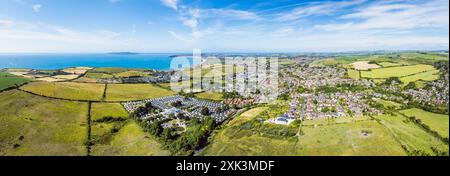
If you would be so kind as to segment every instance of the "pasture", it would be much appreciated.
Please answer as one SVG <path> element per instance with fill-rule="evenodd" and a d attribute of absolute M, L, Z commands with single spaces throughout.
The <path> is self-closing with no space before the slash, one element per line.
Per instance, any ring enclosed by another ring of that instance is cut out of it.
<path fill-rule="evenodd" d="M 108 68 L 104 67 L 106 68 L 95 68 L 92 70 L 93 72 L 108 73 L 108 74 L 117 73 L 128 71 L 128 69 L 124 68 Z"/>
<path fill-rule="evenodd" d="M 350 78 L 355 80 L 359 80 L 360 79 L 360 75 L 359 71 L 352 69 L 347 69 L 347 73 Z"/>
<path fill-rule="evenodd" d="M 66 82 L 34 82 L 21 87 L 20 89 L 40 95 L 50 97 L 66 99 L 73 100 L 82 100 L 101 101 L 105 84 L 82 83 Z"/>
<path fill-rule="evenodd" d="M 414 109 L 409 109 L 400 111 L 400 114 L 401 113 L 409 117 L 415 116 L 414 117 L 421 120 L 421 122 L 430 127 L 431 130 L 438 132 L 438 134 L 442 136 L 443 137 L 449 137 L 449 117 L 448 115 L 432 113 L 433 112 L 428 112 L 421 109 L 413 108 Z"/>
<path fill-rule="evenodd" d="M 361 71 L 361 76 L 365 78 L 381 78 L 400 77 L 409 76 L 415 74 L 423 72 L 435 70 L 434 66 L 429 65 L 419 64 L 417 65 L 406 66 L 396 67 L 390 67 L 386 68 L 374 69 L 370 71 Z"/>
<path fill-rule="evenodd" d="M 379 125 L 376 121 L 369 120 L 363 121 L 313 127 L 307 126 L 302 128 L 302 134 L 299 138 L 298 144 L 295 147 L 296 155 L 317 156 L 402 156 L 406 154 L 401 147 L 380 124 Z"/>
<path fill-rule="evenodd" d="M 27 82 L 32 81 L 30 79 L 13 75 L 8 73 L 2 72 L 0 72 L 0 91 L 8 88 L 18 86 L 16 85 L 21 85 Z"/>
<path fill-rule="evenodd" d="M 409 121 L 404 117 L 395 113 L 394 115 L 384 115 L 374 116 L 374 118 L 379 120 L 381 124 L 383 124 L 391 133 L 396 140 L 412 155 L 417 152 L 421 152 L 425 153 L 429 155 L 434 155 L 433 148 L 438 149 L 436 150 L 448 152 L 449 150 L 448 145 L 443 142 L 439 139 L 431 135 L 412 122 Z"/>
<path fill-rule="evenodd" d="M 101 119 L 105 117 L 122 118 L 126 119 L 127 117 L 128 119 L 128 114 L 121 104 L 117 103 L 92 103 L 91 110 L 91 120 L 93 121 Z"/>
<path fill-rule="evenodd" d="M 143 129 L 137 125 L 134 121 L 130 121 L 122 127 L 118 133 L 114 134 L 108 142 L 104 144 L 100 144 L 92 146 L 91 155 L 98 156 L 165 156 L 170 155 L 170 152 L 162 149 L 162 145 L 152 136 L 143 131 Z"/>
<path fill-rule="evenodd" d="M 171 90 L 164 89 L 155 85 L 149 84 L 109 84 L 106 93 L 106 101 L 126 101 L 139 100 L 157 98 L 161 97 L 174 95 L 174 92 L 170 91 Z"/>
<path fill-rule="evenodd" d="M 216 101 L 221 101 L 223 100 L 222 95 L 222 93 L 214 92 L 204 92 L 196 94 L 195 95 L 196 97 L 202 99 Z"/>
<path fill-rule="evenodd" d="M 376 64 L 370 64 L 369 61 L 358 61 L 351 64 L 352 65 L 354 69 L 359 70 L 367 70 L 380 68 L 380 66 Z"/>
<path fill-rule="evenodd" d="M 400 78 L 404 85 L 406 85 L 411 82 L 414 82 L 419 80 L 426 81 L 433 81 L 439 79 L 439 70 L 432 70 L 430 71 L 424 72 L 409 76 L 403 77 Z"/>
<path fill-rule="evenodd" d="M 381 62 L 377 64 L 383 67 L 389 67 L 402 66 L 402 64 L 393 62 Z"/>
<path fill-rule="evenodd" d="M 1 123 L 0 133 L 0 155 L 38 156 L 47 155 L 55 156 L 60 155 L 86 155 L 86 149 L 84 145 L 87 138 L 87 119 L 88 105 L 85 103 L 70 101 L 49 99 L 33 95 L 20 91 L 14 90 L 0 93 L 0 125 Z"/>

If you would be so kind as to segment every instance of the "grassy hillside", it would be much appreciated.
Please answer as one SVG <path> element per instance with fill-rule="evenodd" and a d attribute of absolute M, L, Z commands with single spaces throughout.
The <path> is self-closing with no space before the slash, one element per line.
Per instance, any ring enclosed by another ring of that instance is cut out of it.
<path fill-rule="evenodd" d="M 106 101 L 123 101 L 138 100 L 155 98 L 167 96 L 174 95 L 174 92 L 171 91 L 154 85 L 148 84 L 109 84 L 106 93 Z"/>
<path fill-rule="evenodd" d="M 403 114 L 409 117 L 414 117 L 421 120 L 421 122 L 430 127 L 431 130 L 438 132 L 438 134 L 444 137 L 449 137 L 449 117 L 448 115 L 432 113 L 420 109 L 414 108 L 400 111 Z"/>
<path fill-rule="evenodd" d="M 25 155 L 29 156 L 42 155 L 86 155 L 86 149 L 84 145 L 87 135 L 87 117 L 88 107 L 87 103 L 58 100 L 50 99 L 32 95 L 21 91 L 7 91 L 0 94 L 0 122 L 1 126 L 0 131 L 0 155 Z"/>
<path fill-rule="evenodd" d="M 94 145 L 91 151 L 91 155 L 106 156 L 160 156 L 171 155 L 168 151 L 161 149 L 162 146 L 153 137 L 149 135 L 140 128 L 134 121 L 130 121 L 122 127 L 118 133 L 114 134 L 108 142 L 104 144 Z"/>
<path fill-rule="evenodd" d="M 31 81 L 30 79 L 13 75 L 8 73 L 2 72 L 0 72 L 0 91 L 5 89 L 19 85 L 21 85 L 24 83 Z"/>
<path fill-rule="evenodd" d="M 104 84 L 83 83 L 63 82 L 52 83 L 48 82 L 34 82 L 21 87 L 21 89 L 40 95 L 51 97 L 66 99 L 75 100 L 96 100 L 98 101 L 102 99 L 104 88 Z"/>

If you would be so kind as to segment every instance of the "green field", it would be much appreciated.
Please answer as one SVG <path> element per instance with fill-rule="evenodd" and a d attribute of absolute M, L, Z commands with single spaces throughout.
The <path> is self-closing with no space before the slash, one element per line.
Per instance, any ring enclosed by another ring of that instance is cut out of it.
<path fill-rule="evenodd" d="M 374 121 L 370 120 L 368 121 L 364 121 L 338 124 L 321 126 L 315 128 L 313 127 L 302 127 L 303 135 L 299 137 L 299 141 L 295 148 L 297 155 L 318 156 L 399 156 L 406 155 L 406 154 L 401 147 L 389 133 L 381 125 Z"/>
<path fill-rule="evenodd" d="M 398 103 L 390 101 L 380 99 L 376 101 L 381 104 L 386 108 L 388 108 L 392 107 L 393 109 L 397 109 L 401 108 L 402 105 Z"/>
<path fill-rule="evenodd" d="M 217 101 L 221 101 L 223 100 L 222 95 L 222 93 L 212 92 L 203 92 L 201 93 L 195 94 L 196 97 L 201 99 L 210 100 Z"/>
<path fill-rule="evenodd" d="M 398 77 L 402 77 L 411 75 L 423 72 L 436 70 L 433 66 L 429 65 L 418 64 L 420 65 L 416 65 L 397 67 L 390 67 L 386 68 L 374 69 L 370 71 L 361 71 L 361 76 L 367 78 L 383 78 Z"/>
<path fill-rule="evenodd" d="M 329 125 L 338 124 L 355 122 L 364 121 L 370 120 L 370 117 L 362 116 L 364 117 L 350 117 L 332 118 L 326 118 L 310 120 L 306 120 L 302 121 L 302 125 L 305 126 L 314 126 Z"/>
<path fill-rule="evenodd" d="M 27 82 L 30 82 L 31 80 L 27 78 L 14 76 L 9 74 L 1 73 L 0 74 L 0 91 L 8 88 L 13 87 L 17 85 L 21 85 Z"/>
<path fill-rule="evenodd" d="M 128 69 L 124 68 L 95 68 L 91 71 L 95 72 L 108 73 L 112 74 L 110 73 L 118 73 L 128 71 Z"/>
<path fill-rule="evenodd" d="M 170 91 L 171 90 L 164 89 L 155 85 L 149 84 L 109 84 L 106 93 L 106 101 L 124 101 L 139 100 L 157 98 L 167 96 L 174 95 L 174 92 Z"/>
<path fill-rule="evenodd" d="M 50 97 L 66 99 L 75 100 L 90 100 L 97 101 L 101 100 L 103 95 L 104 89 L 104 84 L 83 83 L 63 82 L 34 82 L 21 87 L 22 91 L 23 90 L 31 92 L 36 94 L 45 96 Z"/>
<path fill-rule="evenodd" d="M 277 137 L 260 133 L 256 133 L 247 127 L 249 121 L 264 114 L 272 110 L 267 107 L 258 107 L 243 113 L 231 121 L 215 135 L 211 145 L 201 154 L 206 155 L 233 156 L 256 156 L 265 155 L 286 156 L 320 155 L 398 155 L 406 155 L 402 148 L 383 127 L 376 122 L 367 118 L 349 118 L 336 121 L 332 123 L 321 123 L 320 126 L 314 127 L 315 122 L 308 122 L 310 126 L 303 126 L 301 136 L 285 137 Z M 291 125 L 284 128 L 293 128 Z M 298 130 L 295 126 L 293 130 Z M 364 135 L 366 131 L 368 134 Z"/>
<path fill-rule="evenodd" d="M 91 78 L 102 79 L 106 79 L 113 78 L 113 75 L 109 74 L 101 73 L 91 72 L 87 72 L 89 73 L 86 73 L 85 77 Z"/>
<path fill-rule="evenodd" d="M 381 62 L 377 64 L 380 65 L 383 67 L 390 67 L 401 66 L 402 64 L 391 62 Z"/>
<path fill-rule="evenodd" d="M 114 74 L 117 77 L 140 77 L 149 76 L 149 74 L 141 71 L 131 70 L 129 71 L 127 71 Z"/>
<path fill-rule="evenodd" d="M 360 75 L 359 71 L 352 69 L 347 69 L 348 76 L 351 78 L 355 80 L 359 80 L 360 79 Z"/>
<path fill-rule="evenodd" d="M 448 152 L 449 146 L 443 142 L 439 139 L 431 135 L 412 122 L 409 121 L 404 117 L 400 115 L 380 115 L 373 117 L 380 121 L 380 123 L 384 125 L 391 132 L 398 142 L 402 144 L 405 149 L 412 153 L 415 151 L 419 151 L 424 152 L 430 155 L 434 155 L 432 148 L 433 147 L 440 151 L 444 151 Z"/>
<path fill-rule="evenodd" d="M 87 135 L 87 113 L 88 107 L 87 103 L 49 99 L 14 90 L 0 93 L 0 148 L 0 155 L 40 156 L 45 155 L 86 155 L 86 149 L 84 145 Z"/>
<path fill-rule="evenodd" d="M 123 118 L 125 119 L 128 118 L 128 114 L 121 104 L 117 103 L 92 103 L 91 110 L 91 120 L 93 121 L 104 118 L 104 117 Z"/>
<path fill-rule="evenodd" d="M 433 113 L 422 110 L 421 109 L 413 108 L 414 109 L 410 109 L 399 111 L 403 114 L 409 117 L 413 116 L 420 120 L 429 127 L 443 137 L 449 137 L 449 116 L 447 115 Z"/>
<path fill-rule="evenodd" d="M 106 144 L 101 144 L 92 146 L 91 155 L 98 156 L 165 156 L 170 155 L 170 152 L 162 149 L 162 146 L 153 137 L 149 135 L 140 128 L 134 121 L 129 121 L 125 126 L 121 128 L 119 132 L 115 134 L 111 138 Z"/>
<path fill-rule="evenodd" d="M 411 82 L 414 82 L 419 80 L 426 81 L 433 81 L 439 79 L 439 70 L 432 70 L 427 72 L 419 73 L 414 75 L 403 77 L 400 78 L 404 85 L 406 85 Z"/>

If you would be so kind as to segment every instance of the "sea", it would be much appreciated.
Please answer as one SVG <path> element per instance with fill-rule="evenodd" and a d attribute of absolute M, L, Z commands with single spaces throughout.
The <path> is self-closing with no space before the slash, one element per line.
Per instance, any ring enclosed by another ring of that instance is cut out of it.
<path fill-rule="evenodd" d="M 133 68 L 139 68 L 161 70 L 170 70 L 171 61 L 176 57 L 186 57 L 192 64 L 192 57 L 186 56 L 179 56 L 176 54 L 125 54 L 112 54 L 107 53 L 105 54 L 0 54 L 0 69 L 7 68 L 23 68 L 45 70 L 58 69 L 81 66 L 94 67 L 110 67 Z"/>

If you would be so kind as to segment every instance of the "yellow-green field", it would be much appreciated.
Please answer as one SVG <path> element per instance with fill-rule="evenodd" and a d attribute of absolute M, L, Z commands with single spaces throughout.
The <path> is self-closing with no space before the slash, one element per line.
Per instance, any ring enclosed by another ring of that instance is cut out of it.
<path fill-rule="evenodd" d="M 439 79 L 439 70 L 432 70 L 427 72 L 419 73 L 414 75 L 403 77 L 400 78 L 404 85 L 406 85 L 411 82 L 414 82 L 419 80 L 426 81 L 433 81 Z"/>
<path fill-rule="evenodd" d="M 104 73 L 103 73 L 90 72 L 86 73 L 85 77 L 89 78 L 104 79 L 113 78 L 113 75 Z"/>
<path fill-rule="evenodd" d="M 17 85 L 20 85 L 27 82 L 31 81 L 30 79 L 13 75 L 8 73 L 0 72 L 0 91 L 8 88 L 13 87 Z"/>
<path fill-rule="evenodd" d="M 429 127 L 443 137 L 449 137 L 449 116 L 447 115 L 428 112 L 421 109 L 413 108 L 414 109 L 410 109 L 399 111 L 403 114 L 409 117 L 413 116 L 420 120 Z"/>
<path fill-rule="evenodd" d="M 102 99 L 105 84 L 82 83 L 66 82 L 58 82 L 54 83 L 48 82 L 34 82 L 21 87 L 22 91 L 23 90 L 31 92 L 36 94 L 45 96 L 50 97 L 66 99 L 75 100 L 89 100 L 98 101 Z"/>
<path fill-rule="evenodd" d="M 117 77 L 135 77 L 144 76 L 148 76 L 148 74 L 141 71 L 131 70 L 129 71 L 128 71 L 117 73 L 114 75 Z"/>
<path fill-rule="evenodd" d="M 0 93 L 0 155 L 42 156 L 43 155 L 86 155 L 86 149 L 84 145 L 87 138 L 87 115 L 88 107 L 87 103 L 49 99 L 33 95 L 20 91 L 12 91 Z"/>
<path fill-rule="evenodd" d="M 221 101 L 223 100 L 222 95 L 222 93 L 212 92 L 204 92 L 196 94 L 195 95 L 196 97 L 202 99 L 217 101 Z"/>
<path fill-rule="evenodd" d="M 388 132 L 380 125 L 376 122 L 367 118 L 350 118 L 337 122 L 321 126 L 308 126 L 302 127 L 302 132 L 300 137 L 295 136 L 293 137 L 275 138 L 259 133 L 254 133 L 250 130 L 242 129 L 242 125 L 263 113 L 267 110 L 270 111 L 267 107 L 259 107 L 245 112 L 234 119 L 216 134 L 211 144 L 202 154 L 207 155 L 232 156 L 257 156 L 261 155 L 290 156 L 294 155 L 297 156 L 310 155 L 314 156 L 329 155 L 406 155 L 402 148 Z M 310 125 L 314 124 L 310 122 Z"/>
<path fill-rule="evenodd" d="M 156 139 L 145 132 L 133 121 L 130 121 L 116 134 L 113 136 L 107 144 L 93 145 L 91 151 L 91 155 L 98 156 L 163 156 L 170 155 L 170 152 L 165 150 L 161 149 L 161 144 L 156 141 Z"/>
<path fill-rule="evenodd" d="M 405 66 L 399 67 L 390 67 L 386 68 L 374 69 L 370 71 L 361 71 L 361 76 L 367 78 L 381 78 L 398 77 L 402 77 L 411 75 L 427 71 L 432 71 L 436 69 L 433 66 L 429 65 L 418 64 L 418 65 Z"/>
<path fill-rule="evenodd" d="M 123 118 L 128 118 L 128 114 L 121 104 L 117 103 L 92 103 L 91 110 L 91 120 L 93 121 L 104 118 L 104 117 Z"/>
<path fill-rule="evenodd" d="M 357 122 L 362 121 L 366 121 L 371 119 L 370 117 L 364 116 L 362 117 L 350 117 L 332 118 L 326 118 L 310 120 L 306 120 L 302 121 L 302 125 L 305 126 L 312 126 L 329 125 L 345 123 Z"/>
<path fill-rule="evenodd" d="M 407 155 L 406 154 L 401 147 L 395 140 L 381 125 L 374 121 L 370 120 L 371 121 L 363 121 L 321 126 L 315 127 L 302 127 L 303 135 L 300 136 L 298 143 L 295 147 L 296 153 L 297 155 L 320 156 L 399 156 Z"/>
<path fill-rule="evenodd" d="M 359 71 L 352 69 L 347 69 L 348 75 L 349 77 L 355 80 L 359 80 L 360 78 L 360 76 Z"/>
<path fill-rule="evenodd" d="M 124 101 L 139 100 L 157 98 L 167 96 L 174 95 L 174 92 L 170 91 L 171 90 L 164 89 L 155 85 L 149 84 L 109 84 L 106 93 L 106 101 Z"/>
<path fill-rule="evenodd" d="M 249 121 L 255 117 L 268 109 L 268 107 L 258 107 L 249 110 L 241 114 L 237 117 L 231 120 L 227 125 L 228 126 L 238 126 L 248 121 Z"/>
<path fill-rule="evenodd" d="M 400 115 L 380 115 L 378 116 L 374 116 L 374 118 L 378 119 L 391 133 L 396 139 L 400 143 L 409 151 L 412 152 L 417 151 L 421 151 L 433 155 L 434 153 L 431 147 L 433 147 L 439 150 L 448 152 L 449 146 L 443 142 L 439 139 L 431 135 L 412 122 L 409 121 L 404 117 Z"/>
<path fill-rule="evenodd" d="M 377 103 L 383 104 L 385 108 L 388 108 L 399 109 L 402 105 L 398 103 L 390 101 L 380 99 L 376 101 L 379 102 Z"/>
<path fill-rule="evenodd" d="M 96 72 L 111 73 L 118 73 L 128 71 L 128 69 L 124 68 L 94 68 L 93 71 Z"/>
<path fill-rule="evenodd" d="M 391 62 L 381 62 L 377 64 L 380 65 L 383 67 L 389 67 L 400 66 L 403 64 Z"/>

